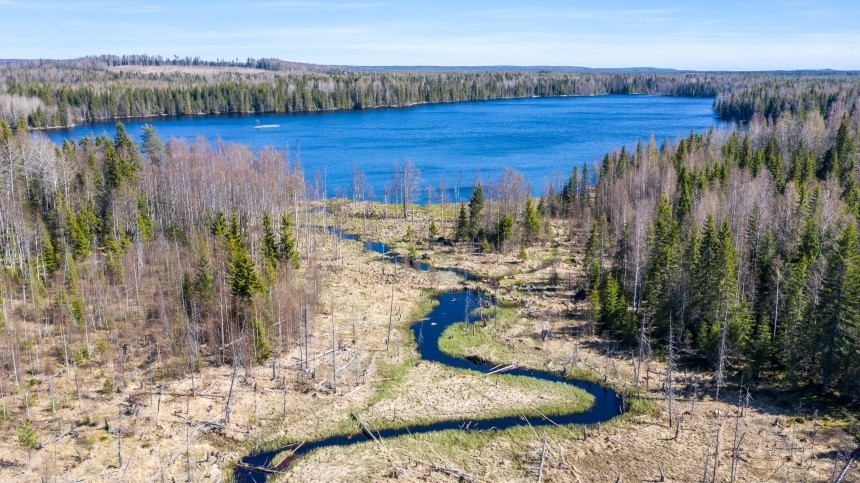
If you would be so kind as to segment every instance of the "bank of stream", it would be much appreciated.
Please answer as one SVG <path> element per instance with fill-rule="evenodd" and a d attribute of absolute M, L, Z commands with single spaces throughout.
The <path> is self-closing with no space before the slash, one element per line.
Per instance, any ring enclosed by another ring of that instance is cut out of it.
<path fill-rule="evenodd" d="M 526 425 L 536 426 L 559 425 L 590 425 L 605 422 L 621 414 L 625 410 L 623 398 L 614 391 L 592 382 L 567 378 L 563 374 L 515 367 L 502 372 L 512 375 L 571 385 L 594 396 L 594 404 L 586 411 L 527 420 L 520 416 L 501 417 L 482 420 L 443 421 L 409 427 L 373 430 L 372 435 L 364 433 L 338 435 L 248 455 L 243 458 L 233 471 L 235 480 L 242 483 L 263 482 L 271 474 L 287 471 L 292 463 L 298 458 L 320 448 L 350 445 L 369 441 L 373 438 L 383 439 L 448 430 L 475 431 L 496 431 Z M 479 308 L 489 300 L 478 290 L 465 290 L 453 292 L 444 292 L 436 295 L 437 306 L 424 318 L 411 326 L 421 360 L 439 363 L 454 368 L 489 373 L 502 367 L 491 362 L 473 358 L 466 359 L 447 355 L 439 349 L 439 339 L 448 327 L 459 322 L 472 323 L 477 321 L 480 316 L 475 309 Z M 378 242 L 363 242 L 364 248 L 382 255 L 386 261 L 399 264 L 404 263 L 404 259 L 391 251 L 388 245 Z M 467 280 L 476 280 L 473 275 L 460 269 L 451 268 L 438 270 L 452 272 Z M 434 268 L 428 264 L 418 260 L 410 264 L 414 269 L 428 271 Z M 361 241 L 354 235 L 332 230 L 332 233 L 348 240 Z M 293 452 L 272 468 L 272 462 L 278 455 L 289 451 Z"/>

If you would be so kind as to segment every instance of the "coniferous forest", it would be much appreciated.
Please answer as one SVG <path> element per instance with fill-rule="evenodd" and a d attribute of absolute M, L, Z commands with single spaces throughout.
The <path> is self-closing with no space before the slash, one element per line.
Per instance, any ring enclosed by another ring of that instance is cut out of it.
<path fill-rule="evenodd" d="M 732 465 L 741 459 L 740 421 L 748 405 L 749 390 L 781 396 L 815 393 L 815 403 L 855 414 L 860 396 L 860 80 L 853 75 L 829 73 L 681 73 L 506 71 L 360 70 L 261 60 L 207 62 L 139 57 L 0 64 L 0 291 L 0 364 L 9 375 L 0 379 L 0 424 L 17 431 L 17 444 L 29 453 L 42 447 L 38 434 L 75 434 L 55 425 L 57 412 L 97 397 L 78 381 L 78 369 L 99 380 L 101 399 L 123 393 L 119 413 L 104 416 L 107 435 L 117 435 L 119 467 L 123 467 L 123 422 L 146 404 L 159 410 L 168 381 L 191 381 L 173 396 L 185 403 L 186 446 L 170 455 L 187 457 L 188 480 L 194 470 L 191 429 L 218 433 L 222 446 L 235 445 L 241 424 L 247 441 L 263 416 L 288 420 L 288 397 L 338 397 L 338 377 L 353 377 L 357 390 L 378 383 L 364 401 L 379 402 L 418 365 L 407 324 L 429 312 L 401 310 L 405 293 L 420 296 L 412 270 L 389 268 L 361 251 L 347 264 L 341 248 L 328 245 L 343 225 L 380 227 L 397 222 L 406 236 L 378 230 L 409 259 L 417 257 L 419 243 L 428 261 L 437 249 L 487 263 L 484 255 L 504 255 L 511 266 L 524 262 L 539 248 L 553 260 L 515 274 L 524 278 L 551 267 L 535 306 L 550 293 L 587 306 L 584 312 L 556 310 L 551 317 L 565 328 L 551 332 L 549 315 L 528 346 L 563 341 L 568 356 L 573 324 L 582 316 L 593 343 L 613 346 L 611 357 L 632 362 L 636 391 L 616 387 L 635 418 L 661 411 L 641 410 L 640 381 L 650 390 L 653 361 L 664 364 L 665 399 L 674 398 L 675 367 L 713 375 L 713 401 L 727 400 L 729 391 L 747 390 L 747 402 L 738 404 Z M 418 207 L 413 202 L 424 187 L 418 169 L 406 159 L 392 168 L 391 202 L 403 205 L 371 204 L 361 194 L 362 172 L 356 167 L 352 199 L 326 199 L 318 183 L 307 181 L 300 162 L 274 149 L 256 151 L 234 144 L 162 140 L 153 126 L 146 126 L 140 144 L 128 135 L 120 119 L 141 116 L 311 111 L 534 96 L 593 95 L 610 93 L 714 97 L 714 115 L 733 122 L 730 128 L 690 134 L 674 140 L 649 139 L 570 166 L 570 177 L 534 198 L 525 176 L 509 168 L 496 179 L 475 182 L 468 203 Z M 351 270 L 365 277 L 341 291 L 361 300 L 363 284 L 386 289 L 382 301 L 368 301 L 349 329 L 335 327 L 336 299 L 325 291 Z M 117 119 L 115 134 L 55 145 L 38 128 Z M 210 392 L 215 420 L 191 420 L 192 404 L 205 368 L 222 372 L 208 378 L 229 385 L 225 396 Z M 469 307 L 483 314 L 467 335 L 482 343 L 478 331 L 537 310 L 525 304 L 517 312 L 500 307 Z M 364 343 L 355 322 L 368 313 L 387 322 L 386 338 Z M 247 423 L 231 422 L 235 394 L 244 385 Z M 506 277 L 476 276 L 453 287 L 462 291 L 467 282 L 498 289 Z M 116 70 L 152 66 L 221 68 L 208 72 Z M 684 416 L 669 403 L 669 422 L 678 443 Z M 568 284 L 578 295 L 563 292 L 555 264 L 571 266 Z M 52 378 L 74 373 L 65 395 L 55 396 Z M 282 409 L 258 408 L 258 397 L 283 397 Z M 560 368 L 563 375 L 580 360 L 578 331 L 574 356 Z M 311 433 L 315 439 L 345 432 L 342 425 Z M 706 398 L 688 384 L 686 394 L 693 405 Z M 426 231 L 416 233 L 416 212 L 430 220 Z M 369 433 L 353 412 L 351 434 Z M 377 420 L 401 423 L 396 408 Z M 89 413 L 76 427 L 95 427 Z M 723 427 L 720 422 L 715 453 L 718 461 Z M 331 357 L 330 382 L 321 374 Z M 140 385 L 135 396 L 126 379 Z"/>
<path fill-rule="evenodd" d="M 714 112 L 726 120 L 749 121 L 756 112 L 769 118 L 786 111 L 801 112 L 816 110 L 825 114 L 836 104 L 847 105 L 858 96 L 856 79 L 848 74 L 814 73 L 798 80 L 795 76 L 760 73 L 738 74 L 613 72 L 567 72 L 563 70 L 434 71 L 430 70 L 396 71 L 385 69 L 328 67 L 266 59 L 228 62 L 206 62 L 194 59 L 168 60 L 144 56 L 105 56 L 66 61 L 25 61 L 0 64 L 5 93 L 0 93 L 0 118 L 15 126 L 22 117 L 30 127 L 55 127 L 134 117 L 250 113 L 280 113 L 407 106 L 422 103 L 487 100 L 504 98 L 615 94 L 645 94 L 702 97 L 715 97 Z M 187 68 L 191 70 L 146 72 L 148 66 Z"/>
<path fill-rule="evenodd" d="M 596 328 L 634 348 L 639 358 L 648 358 L 653 351 L 664 352 L 670 343 L 713 366 L 719 380 L 739 371 L 758 384 L 829 391 L 856 400 L 860 392 L 860 251 L 857 226 L 860 216 L 860 182 L 858 167 L 858 117 L 856 96 L 850 104 L 837 104 L 828 112 L 783 110 L 776 118 L 755 114 L 751 122 L 731 132 L 692 134 L 673 144 L 649 142 L 608 154 L 588 172 L 577 167 L 559 194 L 550 194 L 546 201 L 549 212 L 588 220 L 584 259 L 585 277 Z M 761 97 L 745 97 L 752 106 L 774 106 L 761 90 Z M 814 92 L 796 97 L 813 98 Z M 775 106 L 790 102 L 780 98 Z"/>
<path fill-rule="evenodd" d="M 810 386 L 856 398 L 860 393 L 860 258 L 857 224 L 860 217 L 860 168 L 858 164 L 858 83 L 845 79 L 800 78 L 789 91 L 777 88 L 787 80 L 775 76 L 715 102 L 715 111 L 751 120 L 732 131 L 691 134 L 677 142 L 643 143 L 608 154 L 598 164 L 575 167 L 567 183 L 553 187 L 531 208 L 504 198 L 515 190 L 524 199 L 523 178 L 510 173 L 487 198 L 502 208 L 483 210 L 483 199 L 462 208 L 451 237 L 510 248 L 514 222 L 540 211 L 545 217 L 570 218 L 585 227 L 585 280 L 597 329 L 634 347 L 640 359 L 664 349 L 671 340 L 684 351 L 712 364 L 721 378 L 740 370 L 752 380 L 785 388 Z M 173 141 L 165 146 L 152 129 L 141 147 L 134 144 L 119 123 L 115 138 L 90 138 L 58 146 L 31 134 L 23 121 L 14 129 L 2 123 L 2 237 L 5 298 L 20 300 L 23 314 L 55 323 L 65 334 L 63 357 L 72 358 L 89 325 L 108 326 L 117 323 L 102 313 L 106 302 L 117 303 L 131 290 L 144 302 L 155 294 L 140 294 L 147 276 L 170 276 L 175 282 L 157 290 L 156 308 L 144 303 L 121 318 L 166 319 L 168 311 L 187 310 L 189 324 L 163 333 L 179 347 L 187 341 L 218 341 L 220 347 L 251 326 L 261 347 L 270 344 L 268 324 L 284 310 L 299 310 L 292 304 L 278 305 L 276 294 L 290 290 L 290 271 L 300 264 L 295 239 L 300 238 L 298 204 L 309 196 L 301 173 L 274 150 L 254 154 L 239 146 L 210 146 Z M 247 360 L 260 357 L 258 345 L 241 352 Z M 212 322 L 218 311 L 229 313 L 230 324 Z M 8 352 L 13 359 L 26 356 L 18 348 Z M 539 231 L 535 220 L 531 232 L 520 235 L 526 239 Z M 310 246 L 302 256 L 313 258 Z"/>

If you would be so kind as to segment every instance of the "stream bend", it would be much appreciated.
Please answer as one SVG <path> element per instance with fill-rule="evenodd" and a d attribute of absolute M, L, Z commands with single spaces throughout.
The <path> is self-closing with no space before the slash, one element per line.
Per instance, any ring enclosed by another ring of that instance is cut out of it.
<path fill-rule="evenodd" d="M 395 429 L 384 429 L 373 432 L 375 437 L 383 439 L 448 430 L 465 430 L 472 431 L 501 430 L 529 424 L 534 427 L 552 425 L 592 425 L 607 421 L 623 413 L 625 409 L 622 397 L 614 391 L 588 381 L 566 378 L 560 374 L 532 369 L 514 368 L 503 373 L 571 385 L 585 391 L 594 397 L 594 404 L 586 411 L 544 418 L 524 419 L 521 415 L 480 420 L 446 421 Z M 473 313 L 486 299 L 478 290 L 439 293 L 436 297 L 438 303 L 426 318 L 413 324 L 411 328 L 421 360 L 439 363 L 450 367 L 486 373 L 497 367 L 494 363 L 449 356 L 440 351 L 438 342 L 443 332 L 451 325 L 463 321 L 471 323 L 479 318 Z M 338 435 L 245 456 L 234 469 L 234 479 L 239 482 L 264 482 L 269 473 L 286 471 L 294 460 L 314 450 L 327 447 L 346 446 L 371 440 L 366 434 Z M 380 242 L 364 242 L 364 248 L 387 256 L 386 260 L 397 263 L 403 262 L 399 256 L 391 254 L 390 247 Z M 271 463 L 278 454 L 293 449 L 293 454 L 272 468 Z M 447 269 L 467 279 L 474 280 L 474 276 L 460 269 Z M 357 236 L 332 230 L 334 234 L 349 240 L 358 240 Z M 430 270 L 431 266 L 417 261 L 411 265 L 418 270 Z"/>

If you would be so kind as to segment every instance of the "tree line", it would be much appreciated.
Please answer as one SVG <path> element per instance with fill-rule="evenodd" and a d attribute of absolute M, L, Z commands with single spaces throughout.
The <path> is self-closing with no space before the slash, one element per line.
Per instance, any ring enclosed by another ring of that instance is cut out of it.
<path fill-rule="evenodd" d="M 121 390 L 125 384 L 126 364 L 132 353 L 145 356 L 154 380 L 196 372 L 209 363 L 248 367 L 307 343 L 324 284 L 315 249 L 323 232 L 312 227 L 302 168 L 270 149 L 256 154 L 243 147 L 172 141 L 165 145 L 149 127 L 139 147 L 118 123 L 114 137 L 91 137 L 57 146 L 39 134 L 30 134 L 22 124 L 16 131 L 0 120 L 0 333 L 0 357 L 9 377 L 0 378 L 1 418 L 20 407 L 29 419 L 27 374 L 51 375 L 59 368 L 74 371 L 111 364 L 116 370 L 104 372 L 104 391 Z"/>
<path fill-rule="evenodd" d="M 65 61 L 23 61 L 0 66 L 5 91 L 0 94 L 0 118 L 14 126 L 22 116 L 30 127 L 67 126 L 80 123 L 136 117 L 244 113 L 280 113 L 406 106 L 416 104 L 508 98 L 614 94 L 646 94 L 695 97 L 715 97 L 714 112 L 723 119 L 747 122 L 757 113 L 772 118 L 787 110 L 798 113 L 815 110 L 827 117 L 833 109 L 854 107 L 860 94 L 860 80 L 849 73 L 789 75 L 777 73 L 672 73 L 536 71 L 402 70 L 329 67 L 267 59 L 238 61 L 208 61 L 190 58 L 165 59 L 157 56 L 101 56 Z M 226 67 L 248 69 L 204 72 L 116 70 L 116 66 L 161 66 Z"/>
<path fill-rule="evenodd" d="M 860 394 L 860 245 L 857 226 L 860 219 L 860 170 L 858 164 L 860 112 L 855 105 L 836 102 L 825 117 L 815 106 L 803 109 L 784 107 L 778 117 L 755 116 L 745 129 L 697 134 L 658 146 L 654 140 L 607 154 L 591 171 L 575 169 L 559 193 L 549 191 L 545 204 L 552 215 L 573 217 L 585 224 L 583 267 L 595 329 L 628 345 L 640 364 L 671 347 L 693 358 L 708 362 L 714 368 L 718 390 L 730 374 L 745 374 L 745 380 L 785 388 L 815 388 L 855 400 Z M 594 186 L 589 190 L 589 175 L 594 177 Z M 837 98 L 853 95 L 839 92 Z"/>
<path fill-rule="evenodd" d="M 710 82 L 695 75 L 666 76 L 613 74 L 565 74 L 501 72 L 451 73 L 347 73 L 335 74 L 303 73 L 276 76 L 270 79 L 234 79 L 212 82 L 170 83 L 166 85 L 141 81 L 100 82 L 86 85 L 6 79 L 6 95 L 37 99 L 41 104 L 25 115 L 30 127 L 65 126 L 77 123 L 145 116 L 250 113 L 278 113 L 408 106 L 412 104 L 483 100 L 505 98 L 639 93 L 711 97 L 716 93 Z M 13 113 L 6 112 L 6 121 L 14 124 Z"/>

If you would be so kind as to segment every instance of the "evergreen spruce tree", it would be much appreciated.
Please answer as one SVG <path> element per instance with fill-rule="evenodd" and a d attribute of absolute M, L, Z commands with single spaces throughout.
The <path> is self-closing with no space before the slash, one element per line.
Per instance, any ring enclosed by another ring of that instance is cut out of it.
<path fill-rule="evenodd" d="M 262 249 L 264 258 L 273 268 L 278 260 L 278 248 L 273 229 L 271 218 L 268 212 L 264 212 L 262 217 L 263 231 Z"/>
<path fill-rule="evenodd" d="M 18 428 L 18 433 L 17 437 L 19 445 L 28 452 L 28 457 L 32 450 L 39 448 L 38 435 L 34 429 L 30 420 L 26 418 L 24 418 Z"/>
<path fill-rule="evenodd" d="M 523 228 L 525 240 L 530 243 L 535 241 L 539 238 L 541 226 L 541 222 L 540 215 L 535 206 L 533 199 L 529 197 L 526 202 L 524 213 Z"/>
<path fill-rule="evenodd" d="M 773 177 L 776 190 L 781 193 L 784 189 L 783 170 L 783 164 L 782 159 L 778 151 L 775 138 L 771 138 L 764 153 L 765 163 L 768 169 Z"/>
<path fill-rule="evenodd" d="M 505 243 L 509 241 L 513 237 L 514 221 L 512 216 L 508 214 L 503 214 L 500 218 L 497 230 L 497 244 L 500 250 L 502 249 Z"/>
<path fill-rule="evenodd" d="M 271 347 L 266 334 L 266 330 L 262 320 L 255 316 L 252 320 L 253 343 L 255 359 L 258 364 L 261 364 L 268 360 L 271 356 Z"/>
<path fill-rule="evenodd" d="M 622 293 L 626 296 L 631 296 L 626 289 L 627 272 L 628 262 L 630 255 L 630 221 L 625 223 L 620 235 L 617 240 L 616 249 L 613 259 L 613 265 L 612 275 L 616 280 Z"/>
<path fill-rule="evenodd" d="M 469 238 L 469 222 L 468 217 L 466 211 L 465 205 L 460 204 L 459 212 L 456 225 L 455 232 L 455 239 L 459 241 L 464 241 Z"/>
<path fill-rule="evenodd" d="M 289 217 L 285 214 L 281 216 L 280 231 L 279 235 L 280 239 L 277 251 L 279 260 L 283 263 L 290 263 L 294 269 L 300 268 L 300 264 L 298 252 L 293 232 L 293 227 Z"/>
<path fill-rule="evenodd" d="M 790 380 L 795 384 L 803 382 L 808 379 L 811 370 L 809 345 L 811 340 L 815 340 L 815 334 L 811 333 L 814 325 L 809 323 L 812 306 L 811 301 L 811 295 L 807 287 L 809 283 L 809 269 L 811 262 L 806 256 L 801 256 L 798 260 L 788 265 L 784 294 L 784 306 L 781 318 L 781 328 L 778 332 L 777 359 L 785 368 Z"/>
<path fill-rule="evenodd" d="M 719 277 L 717 257 L 717 234 L 713 216 L 709 214 L 706 219 L 698 239 L 698 249 L 696 257 L 697 265 L 693 266 L 692 277 L 693 284 L 691 305 L 690 309 L 691 329 L 701 343 L 701 338 L 706 336 L 707 329 L 720 318 L 717 301 Z"/>
<path fill-rule="evenodd" d="M 13 133 L 9 125 L 4 121 L 0 119 L 0 143 L 5 143 L 11 141 L 13 137 Z"/>
<path fill-rule="evenodd" d="M 700 291 L 702 312 L 702 334 L 700 338 L 700 345 L 703 352 L 716 359 L 725 338 L 726 349 L 732 353 L 742 352 L 750 334 L 750 321 L 747 307 L 737 301 L 738 286 L 737 273 L 738 264 L 728 220 L 724 220 L 714 242 L 709 241 L 710 236 L 708 228 L 702 238 L 702 247 L 706 252 L 701 255 L 701 270 L 708 270 L 711 276 L 703 277 L 707 284 L 697 287 Z"/>
<path fill-rule="evenodd" d="M 693 182 L 692 177 L 684 166 L 678 172 L 678 182 L 680 194 L 678 200 L 678 205 L 677 216 L 679 220 L 683 221 L 692 208 L 693 188 Z"/>
<path fill-rule="evenodd" d="M 51 235 L 45 234 L 42 241 L 42 261 L 46 272 L 50 274 L 54 273 L 59 266 L 59 258 L 54 246 Z"/>
<path fill-rule="evenodd" d="M 742 169 L 746 168 L 751 170 L 754 163 L 753 159 L 754 155 L 752 147 L 751 140 L 747 133 L 744 138 L 739 156 L 739 167 Z"/>
<path fill-rule="evenodd" d="M 217 212 L 213 221 L 210 227 L 210 233 L 215 237 L 222 240 L 228 235 L 228 230 L 225 216 L 222 211 Z"/>
<path fill-rule="evenodd" d="M 439 235 L 440 233 L 438 228 L 436 224 L 435 225 L 435 220 L 431 220 L 431 222 L 428 231 L 431 242 L 435 240 Z"/>
<path fill-rule="evenodd" d="M 134 176 L 142 167 L 139 154 L 136 146 L 133 140 L 127 133 L 123 124 L 119 121 L 116 125 L 116 130 L 114 144 L 115 149 L 122 161 L 122 169 L 124 177 L 130 181 L 134 179 Z"/>
<path fill-rule="evenodd" d="M 146 200 L 143 196 L 139 196 L 137 206 L 138 206 L 137 217 L 136 215 L 138 232 L 141 238 L 146 241 L 151 239 L 154 234 L 155 228 L 155 223 L 150 212 Z"/>
<path fill-rule="evenodd" d="M 693 330 L 694 321 L 699 322 L 694 316 L 696 290 L 696 277 L 699 264 L 699 232 L 694 226 L 687 236 L 680 256 L 679 269 L 679 296 L 678 300 L 680 312 L 678 318 L 672 320 L 680 320 L 680 324 L 676 323 L 674 325 L 677 340 L 686 344 L 692 344 L 694 337 Z"/>
<path fill-rule="evenodd" d="M 165 154 L 164 144 L 158 135 L 156 128 L 150 124 L 146 124 L 142 126 L 142 150 L 151 160 L 157 163 L 163 161 Z"/>
<path fill-rule="evenodd" d="M 262 282 L 257 273 L 256 269 L 245 244 L 241 236 L 238 232 L 238 224 L 234 217 L 233 226 L 234 226 L 227 241 L 229 258 L 228 274 L 232 295 L 241 299 L 249 299 L 256 293 L 262 290 Z"/>
<path fill-rule="evenodd" d="M 838 381 L 848 373 L 851 365 L 855 365 L 858 354 L 857 338 L 860 334 L 860 252 L 858 252 L 858 238 L 856 229 L 853 222 L 847 224 L 835 246 L 831 248 L 827 258 L 827 268 L 824 276 L 822 292 L 816 309 L 818 330 L 817 349 L 820 355 L 820 370 L 823 390 L 829 390 L 834 381 Z M 848 385 L 857 386 L 857 381 L 850 381 Z"/>
<path fill-rule="evenodd" d="M 650 258 L 646 267 L 645 280 L 643 287 L 643 307 L 645 311 L 644 316 L 649 324 L 656 328 L 658 333 L 657 337 L 662 338 L 667 333 L 669 317 L 673 308 L 673 296 L 675 292 L 674 280 L 678 265 L 679 237 L 678 226 L 672 211 L 671 203 L 668 197 L 664 195 L 657 204 L 655 216 L 648 243 L 649 247 Z"/>
<path fill-rule="evenodd" d="M 607 276 L 599 292 L 599 313 L 598 322 L 603 330 L 608 331 L 614 337 L 629 343 L 633 343 L 636 339 L 636 327 L 629 315 L 627 302 L 622 292 L 618 281 L 612 276 Z"/>
<path fill-rule="evenodd" d="M 600 253 L 601 248 L 600 243 L 601 243 L 598 223 L 594 222 L 591 226 L 585 249 L 585 254 L 583 262 L 585 271 L 585 275 L 586 285 L 592 290 L 596 289 L 602 279 L 602 269 Z"/>
<path fill-rule="evenodd" d="M 483 218 L 484 196 L 483 189 L 479 181 L 477 182 L 472 195 L 469 205 L 469 236 L 475 240 L 484 238 Z"/>
<path fill-rule="evenodd" d="M 561 198 L 563 210 L 564 214 L 569 214 L 572 206 L 577 197 L 578 186 L 579 182 L 579 170 L 578 166 L 575 166 L 568 180 L 562 189 Z"/>

